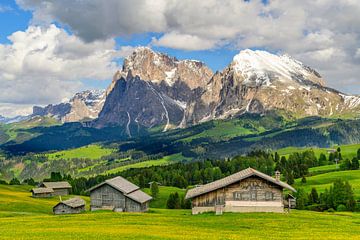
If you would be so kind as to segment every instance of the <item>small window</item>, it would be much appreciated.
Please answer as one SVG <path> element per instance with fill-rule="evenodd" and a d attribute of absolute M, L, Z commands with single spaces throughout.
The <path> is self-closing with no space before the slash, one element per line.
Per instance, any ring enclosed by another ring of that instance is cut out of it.
<path fill-rule="evenodd" d="M 274 200 L 273 199 L 273 193 L 271 192 L 267 192 L 266 191 L 265 196 L 266 201 Z"/>
<path fill-rule="evenodd" d="M 252 201 L 256 201 L 257 199 L 257 195 L 256 191 L 252 191 L 250 194 L 251 199 Z"/>
<path fill-rule="evenodd" d="M 234 200 L 242 200 L 242 196 L 241 192 L 235 192 L 233 193 L 234 197 Z"/>

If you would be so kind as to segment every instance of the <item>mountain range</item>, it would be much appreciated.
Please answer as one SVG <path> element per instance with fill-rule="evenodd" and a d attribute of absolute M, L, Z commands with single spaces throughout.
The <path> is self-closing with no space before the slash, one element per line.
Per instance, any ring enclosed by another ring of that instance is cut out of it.
<path fill-rule="evenodd" d="M 129 136 L 143 128 L 149 129 L 158 127 L 165 131 L 176 128 L 183 128 L 216 119 L 228 119 L 247 113 L 265 114 L 269 111 L 281 111 L 294 118 L 300 118 L 310 116 L 317 116 L 335 118 L 348 118 L 357 117 L 360 112 L 360 97 L 345 94 L 326 86 L 325 81 L 317 71 L 294 59 L 288 55 L 277 55 L 264 51 L 247 49 L 234 56 L 233 61 L 222 71 L 214 72 L 202 62 L 194 60 L 179 60 L 146 47 L 139 47 L 129 56 L 124 61 L 122 69 L 116 72 L 108 89 L 95 91 L 85 91 L 77 94 L 68 101 L 59 104 L 33 108 L 33 116 L 48 116 L 53 117 L 63 122 L 72 122 L 83 121 L 88 126 L 99 128 L 111 126 L 123 126 Z"/>

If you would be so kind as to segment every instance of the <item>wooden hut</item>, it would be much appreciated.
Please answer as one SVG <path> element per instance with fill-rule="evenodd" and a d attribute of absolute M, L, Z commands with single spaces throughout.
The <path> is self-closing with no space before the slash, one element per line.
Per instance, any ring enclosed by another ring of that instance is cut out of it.
<path fill-rule="evenodd" d="M 58 204 L 53 207 L 53 213 L 56 214 L 73 214 L 80 213 L 85 211 L 85 201 L 82 199 L 78 197 L 77 197 L 64 201 L 59 202 Z"/>
<path fill-rule="evenodd" d="M 195 214 L 212 211 L 216 212 L 216 214 L 220 214 L 223 212 L 284 212 L 284 208 L 283 189 L 287 189 L 296 193 L 296 190 L 286 183 L 279 180 L 279 173 L 276 179 L 263 173 L 251 168 L 249 168 L 219 180 L 189 190 L 186 195 L 186 199 L 192 199 L 192 213 Z"/>
<path fill-rule="evenodd" d="M 64 181 L 59 181 L 61 182 L 44 182 L 40 184 L 40 187 L 50 188 L 54 190 L 53 194 L 51 195 L 56 196 L 62 196 L 69 195 L 70 191 L 72 187 L 68 182 Z"/>
<path fill-rule="evenodd" d="M 41 187 L 39 188 L 35 188 L 31 189 L 32 197 L 41 198 L 43 198 L 52 197 L 54 193 L 54 190 L 51 188 L 47 188 Z"/>
<path fill-rule="evenodd" d="M 107 180 L 104 182 L 89 189 L 90 193 L 91 205 L 90 207 L 92 211 L 102 209 L 106 209 L 115 211 L 126 212 L 144 212 L 148 210 L 150 200 L 153 198 L 142 191 L 141 191 L 139 187 L 119 176 L 112 179 Z"/>

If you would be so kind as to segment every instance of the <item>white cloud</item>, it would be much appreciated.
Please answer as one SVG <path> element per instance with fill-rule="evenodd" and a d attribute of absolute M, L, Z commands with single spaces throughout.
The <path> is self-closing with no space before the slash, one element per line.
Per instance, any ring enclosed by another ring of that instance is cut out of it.
<path fill-rule="evenodd" d="M 360 60 L 357 53 L 360 46 L 360 1 L 354 0 L 314 0 L 270 0 L 265 4 L 260 0 L 243 1 L 235 0 L 210 0 L 204 1 L 182 0 L 107 0 L 80 1 L 66 0 L 61 1 L 51 0 L 44 1 L 36 0 L 16 0 L 23 8 L 33 10 L 33 23 L 48 23 L 55 20 L 68 27 L 78 36 L 86 41 L 100 40 L 137 33 L 150 32 L 164 33 L 159 39 L 153 39 L 152 43 L 156 45 L 188 50 L 200 50 L 218 48 L 224 46 L 238 49 L 247 48 L 263 48 L 273 51 L 287 52 L 321 72 L 329 82 L 331 86 L 342 89 L 343 85 L 352 82 L 360 77 L 359 68 Z M 352 92 L 360 93 L 360 88 L 353 88 Z M 342 75 L 347 77 L 337 78 Z"/>
<path fill-rule="evenodd" d="M 215 47 L 216 41 L 206 39 L 202 39 L 197 36 L 195 36 L 187 34 L 179 34 L 175 32 L 170 32 L 158 39 L 154 38 L 152 40 L 152 44 L 156 46 L 164 46 L 164 47 L 180 49 L 185 50 L 203 50 L 210 49 Z"/>
<path fill-rule="evenodd" d="M 84 88 L 83 83 L 88 79 L 105 80 L 110 79 L 117 68 L 117 63 L 113 61 L 127 53 L 132 48 L 126 47 L 115 50 L 115 41 L 111 39 L 103 41 L 96 41 L 89 43 L 85 43 L 81 39 L 74 35 L 70 35 L 62 29 L 50 24 L 50 27 L 39 27 L 31 26 L 25 31 L 18 31 L 9 36 L 10 44 L 0 44 L 0 114 L 15 115 L 10 113 L 5 106 L 14 106 L 16 103 L 19 108 L 22 106 L 28 109 L 28 105 L 55 103 L 59 102 L 66 97 L 70 97 L 77 91 Z"/>

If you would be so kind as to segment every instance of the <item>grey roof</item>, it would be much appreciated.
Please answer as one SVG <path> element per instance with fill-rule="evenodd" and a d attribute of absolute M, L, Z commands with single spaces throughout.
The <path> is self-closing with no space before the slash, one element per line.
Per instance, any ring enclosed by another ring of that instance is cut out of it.
<path fill-rule="evenodd" d="M 125 194 L 127 194 L 139 189 L 139 187 L 125 179 L 119 176 L 114 178 L 106 180 L 106 181 L 95 186 L 89 189 L 90 192 L 99 187 L 105 184 L 107 184 L 120 191 Z"/>
<path fill-rule="evenodd" d="M 144 203 L 151 200 L 152 198 L 152 197 L 140 190 L 136 190 L 136 191 L 129 193 L 131 194 L 126 194 L 126 196 L 130 198 L 139 203 Z"/>
<path fill-rule="evenodd" d="M 274 178 L 251 168 L 247 168 L 247 169 L 241 171 L 224 178 L 218 180 L 189 190 L 188 191 L 186 195 L 186 199 L 188 199 L 207 193 L 229 185 L 249 177 L 253 176 L 257 176 L 275 184 L 283 188 L 289 189 L 290 190 L 294 192 L 296 192 L 296 190 L 288 184 Z"/>
<path fill-rule="evenodd" d="M 51 188 L 46 188 L 43 187 L 39 188 L 34 188 L 30 191 L 33 192 L 35 194 L 49 193 L 53 193 L 55 191 Z"/>
<path fill-rule="evenodd" d="M 125 179 L 119 176 L 114 178 L 106 180 L 106 181 L 99 184 L 89 189 L 90 192 L 104 185 L 105 184 L 107 184 L 121 192 L 126 196 L 137 202 L 142 203 L 146 202 L 152 199 L 152 197 L 140 190 L 140 187 L 139 187 Z"/>
<path fill-rule="evenodd" d="M 76 198 L 67 199 L 69 200 L 62 201 L 56 205 L 55 204 L 54 208 L 60 204 L 64 204 L 72 208 L 76 208 L 78 207 L 85 206 L 85 201 L 82 199 L 78 197 L 74 197 Z"/>
<path fill-rule="evenodd" d="M 43 181 L 42 186 L 44 186 L 48 188 L 57 189 L 68 188 L 72 188 L 72 187 L 68 182 L 64 181 L 61 181 L 57 182 L 44 182 Z"/>

